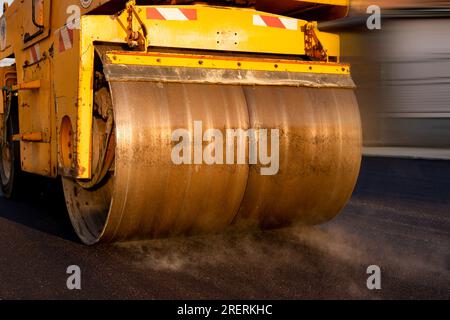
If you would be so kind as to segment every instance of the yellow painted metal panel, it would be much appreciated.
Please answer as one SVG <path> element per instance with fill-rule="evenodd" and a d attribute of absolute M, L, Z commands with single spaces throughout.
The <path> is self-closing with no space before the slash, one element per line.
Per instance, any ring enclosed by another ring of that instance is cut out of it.
<path fill-rule="evenodd" d="M 23 10 L 22 22 L 23 34 L 21 41 L 23 45 L 23 49 L 29 48 L 31 46 L 49 37 L 51 29 L 50 20 L 51 22 L 51 10 L 52 0 L 42 0 L 38 1 L 34 0 L 22 0 L 23 5 L 26 10 Z M 35 21 L 33 21 L 33 1 L 35 8 Z M 35 26 L 37 24 L 43 27 Z"/>
<path fill-rule="evenodd" d="M 38 64 L 29 66 L 24 69 L 24 82 L 18 85 L 24 89 L 19 91 L 19 112 L 20 134 L 25 135 L 35 132 L 42 132 L 46 137 L 51 138 L 54 127 L 54 111 L 52 108 L 52 100 L 51 68 L 49 58 L 43 60 Z M 27 140 L 22 139 L 20 144 L 21 148 L 21 158 L 22 168 L 24 171 L 34 173 L 45 176 L 56 176 L 56 171 L 56 157 L 52 150 L 55 145 L 50 144 L 50 140 L 44 141 Z"/>
<path fill-rule="evenodd" d="M 183 48 L 188 46 L 194 49 L 202 49 L 247 52 L 255 52 L 281 54 L 304 54 L 303 34 L 298 28 L 307 22 L 295 19 L 297 26 L 297 30 L 289 30 L 275 27 L 259 26 L 254 24 L 255 15 L 276 16 L 265 13 L 259 13 L 253 10 L 245 9 L 236 9 L 195 6 L 197 13 L 197 20 L 181 21 L 147 19 L 146 12 L 147 8 L 143 7 L 140 11 L 140 16 L 144 21 L 149 32 L 148 39 L 150 45 L 154 46 Z M 168 8 L 166 5 L 158 8 Z M 181 6 L 177 8 L 190 8 Z"/>
<path fill-rule="evenodd" d="M 252 70 L 261 71 L 284 72 L 307 73 L 332 74 L 339 74 L 346 75 L 350 74 L 350 67 L 346 64 L 340 64 L 317 62 L 274 59 L 259 59 L 197 55 L 174 54 L 158 53 L 149 53 L 109 52 L 107 55 L 109 61 L 113 64 L 140 65 L 160 66 L 169 67 L 184 67 L 210 69 Z"/>
<path fill-rule="evenodd" d="M 304 55 L 304 34 L 301 29 L 308 21 L 282 17 L 278 15 L 260 12 L 250 9 L 215 7 L 197 5 L 195 6 L 141 6 L 136 9 L 148 32 L 147 40 L 150 46 L 212 50 L 282 54 Z M 152 9 L 165 10 L 172 10 L 175 8 L 196 10 L 196 20 L 164 20 L 152 18 L 147 12 Z M 259 25 L 260 16 L 272 18 L 286 19 L 290 27 L 294 26 L 296 30 L 277 27 Z M 339 37 L 335 35 L 330 35 L 325 38 L 323 44 L 331 56 L 339 56 Z M 120 19 L 125 22 L 127 14 L 125 11 Z"/>
<path fill-rule="evenodd" d="M 73 39 L 72 48 L 63 51 L 60 47 L 60 31 L 63 29 L 58 29 L 54 34 L 55 49 L 53 78 L 55 95 L 56 115 L 56 124 L 55 137 L 58 142 L 58 169 L 59 173 L 67 172 L 71 173 L 75 167 L 75 163 L 71 163 L 70 167 L 64 168 L 61 159 L 61 147 L 60 142 L 61 125 L 64 117 L 71 119 L 71 123 L 76 133 L 76 127 L 78 108 L 78 94 L 79 78 L 80 56 L 80 42 L 79 40 L 80 34 L 79 30 L 73 30 Z M 66 146 L 67 148 L 76 148 L 76 144 L 73 140 L 70 147 Z M 74 149 L 71 152 L 74 154 Z"/>

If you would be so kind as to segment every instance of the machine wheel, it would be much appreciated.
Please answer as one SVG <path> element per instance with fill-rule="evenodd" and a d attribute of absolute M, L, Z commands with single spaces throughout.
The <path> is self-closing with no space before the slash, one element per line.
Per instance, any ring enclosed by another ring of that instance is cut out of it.
<path fill-rule="evenodd" d="M 8 118 L 5 132 L 7 135 L 3 143 L 0 143 L 0 182 L 3 195 L 7 198 L 11 198 L 19 193 L 16 191 L 18 190 L 20 171 L 20 146 L 18 142 L 12 141 L 12 137 L 18 130 L 18 122 L 17 115 L 14 108 L 12 108 L 11 113 Z"/>

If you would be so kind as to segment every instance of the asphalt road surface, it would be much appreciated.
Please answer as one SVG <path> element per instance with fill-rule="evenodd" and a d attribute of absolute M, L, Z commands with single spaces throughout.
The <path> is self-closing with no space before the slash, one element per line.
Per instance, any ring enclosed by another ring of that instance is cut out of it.
<path fill-rule="evenodd" d="M 318 298 L 375 299 L 450 298 L 450 162 L 368 158 L 364 162 L 356 192 L 348 205 L 337 219 L 323 226 L 312 228 L 295 228 L 278 231 L 245 233 L 230 232 L 218 235 L 88 247 L 80 244 L 73 232 L 63 207 L 57 197 L 41 196 L 32 200 L 8 201 L 0 197 L 0 299 L 289 299 Z M 81 269 L 82 290 L 69 291 L 66 286 L 68 265 L 78 265 Z M 368 276 L 367 269 L 371 264 L 381 267 L 381 290 L 368 290 L 366 283 Z"/>

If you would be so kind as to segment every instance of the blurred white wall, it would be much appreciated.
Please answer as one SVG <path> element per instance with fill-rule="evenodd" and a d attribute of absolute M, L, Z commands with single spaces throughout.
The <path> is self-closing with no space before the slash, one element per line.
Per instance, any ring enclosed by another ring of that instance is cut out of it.
<path fill-rule="evenodd" d="M 342 60 L 352 64 L 352 75 L 358 87 L 356 91 L 362 117 L 364 141 L 365 146 L 412 148 L 429 148 L 450 150 L 450 1 L 441 1 L 440 4 L 448 4 L 448 9 L 433 10 L 417 8 L 391 11 L 383 10 L 381 30 L 368 30 L 366 26 L 367 13 L 355 15 L 331 25 L 327 31 L 339 33 L 341 37 Z M 419 4 L 419 1 L 404 1 L 402 3 Z M 431 5 L 433 1 L 420 1 L 425 5 Z"/>

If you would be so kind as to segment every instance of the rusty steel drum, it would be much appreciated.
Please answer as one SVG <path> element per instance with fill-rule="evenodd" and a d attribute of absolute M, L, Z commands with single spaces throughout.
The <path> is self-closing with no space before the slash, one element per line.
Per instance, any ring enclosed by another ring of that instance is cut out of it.
<path fill-rule="evenodd" d="M 320 224 L 333 218 L 341 211 L 352 194 L 359 172 L 361 157 L 361 127 L 358 107 L 352 88 L 321 88 L 286 86 L 243 85 L 149 82 L 121 79 L 109 82 L 114 110 L 116 147 L 114 163 L 107 178 L 97 187 L 86 189 L 73 179 L 63 178 L 63 185 L 71 220 L 78 235 L 85 244 L 143 239 L 216 232 L 232 226 L 268 229 L 289 226 L 293 224 Z M 172 133 L 179 128 L 185 128 L 193 134 L 193 121 L 202 121 L 204 129 L 235 129 L 266 128 L 279 130 L 279 172 L 274 175 L 260 175 L 261 164 L 174 164 L 171 157 L 173 148 Z"/>

